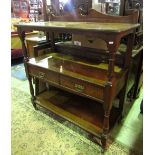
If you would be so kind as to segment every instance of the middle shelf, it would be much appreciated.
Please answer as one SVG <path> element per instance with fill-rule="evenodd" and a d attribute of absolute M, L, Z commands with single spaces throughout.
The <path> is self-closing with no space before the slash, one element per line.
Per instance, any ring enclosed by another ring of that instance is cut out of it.
<path fill-rule="evenodd" d="M 58 53 L 52 53 L 46 55 L 35 58 L 31 58 L 28 63 L 28 66 L 29 74 L 39 79 L 50 83 L 59 88 L 61 87 L 62 88 L 70 92 L 72 91 L 74 93 L 93 99 L 102 103 L 105 97 L 106 87 L 108 83 L 107 72 L 108 68 L 106 67 L 109 65 L 101 62 L 92 62 L 87 60 L 83 60 L 71 56 L 65 55 Z M 122 72 L 121 68 L 117 66 L 115 66 L 115 75 L 112 80 L 113 84 L 113 87 L 115 87 L 115 90 L 113 96 L 116 96 L 124 85 L 125 72 Z"/>

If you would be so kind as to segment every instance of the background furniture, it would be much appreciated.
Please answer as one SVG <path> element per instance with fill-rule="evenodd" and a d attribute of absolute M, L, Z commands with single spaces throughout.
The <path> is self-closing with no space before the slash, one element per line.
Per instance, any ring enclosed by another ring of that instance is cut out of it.
<path fill-rule="evenodd" d="M 98 0 L 99 3 L 101 3 L 101 13 L 103 9 L 105 12 L 104 13 L 112 15 L 124 15 L 124 13 L 125 9 L 124 11 L 125 0 Z"/>
<path fill-rule="evenodd" d="M 22 45 L 19 37 L 17 31 L 16 27 L 13 25 L 18 23 L 21 22 L 29 22 L 29 18 L 11 18 L 11 60 L 22 58 L 23 58 Z M 38 32 L 27 31 L 26 34 L 27 38 L 33 37 L 38 35 Z"/>
<path fill-rule="evenodd" d="M 30 6 L 29 9 L 30 7 L 29 14 L 29 18 L 32 19 L 34 20 L 32 21 L 38 21 L 39 20 L 42 13 L 42 0 L 30 0 L 29 5 Z"/>
<path fill-rule="evenodd" d="M 11 37 L 11 60 L 21 58 L 23 58 L 23 55 L 21 42 L 19 37 L 17 33 L 18 32 L 12 32 Z M 36 34 L 39 32 L 28 32 L 27 34 L 26 32 L 27 38 L 30 38 L 38 35 Z"/>
<path fill-rule="evenodd" d="M 31 58 L 35 57 L 34 56 L 34 46 L 44 43 L 45 40 L 46 42 L 46 37 L 45 36 L 43 37 L 33 36 L 35 37 L 27 38 L 26 39 L 26 44 L 28 52 L 28 56 Z"/>
<path fill-rule="evenodd" d="M 29 16 L 29 4 L 28 0 L 11 0 L 11 8 L 12 16 L 15 17 L 28 18 Z"/>

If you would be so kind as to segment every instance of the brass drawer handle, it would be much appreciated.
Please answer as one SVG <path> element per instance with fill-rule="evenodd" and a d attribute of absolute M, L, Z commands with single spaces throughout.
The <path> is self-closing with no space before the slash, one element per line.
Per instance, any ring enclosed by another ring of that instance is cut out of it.
<path fill-rule="evenodd" d="M 84 86 L 77 84 L 74 85 L 75 89 L 76 90 L 80 92 L 83 92 L 85 88 Z"/>
<path fill-rule="evenodd" d="M 39 72 L 39 78 L 43 79 L 45 77 L 45 73 L 41 72 Z"/>

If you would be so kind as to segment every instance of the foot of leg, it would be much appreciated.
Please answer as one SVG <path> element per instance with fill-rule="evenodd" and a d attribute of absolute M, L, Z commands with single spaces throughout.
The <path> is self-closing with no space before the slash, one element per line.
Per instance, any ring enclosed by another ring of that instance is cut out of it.
<path fill-rule="evenodd" d="M 121 123 L 123 119 L 123 115 L 121 114 L 119 117 L 117 122 L 118 122 L 119 125 Z"/>
<path fill-rule="evenodd" d="M 36 111 L 37 109 L 38 111 L 38 109 L 35 102 L 34 103 L 35 98 L 31 98 L 31 100 L 32 104 Z"/>
<path fill-rule="evenodd" d="M 101 138 L 101 142 L 103 149 L 107 149 L 108 147 L 108 142 L 107 144 L 108 136 L 107 134 L 102 134 Z"/>

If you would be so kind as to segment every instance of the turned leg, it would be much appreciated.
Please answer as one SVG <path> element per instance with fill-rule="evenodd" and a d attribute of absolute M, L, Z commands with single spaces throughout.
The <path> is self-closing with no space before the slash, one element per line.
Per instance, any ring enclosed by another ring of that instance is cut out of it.
<path fill-rule="evenodd" d="M 35 110 L 39 110 L 38 109 L 35 102 L 33 101 L 35 101 L 35 97 L 31 97 L 31 101 L 33 106 L 35 109 Z"/>
<path fill-rule="evenodd" d="M 39 79 L 37 78 L 34 79 L 35 83 L 35 95 L 36 97 L 39 93 Z"/>
<path fill-rule="evenodd" d="M 27 62 L 25 61 L 28 61 L 24 59 L 24 63 L 26 74 L 29 84 L 30 91 L 31 97 L 31 101 L 35 109 L 37 110 L 36 104 L 35 101 L 36 97 L 35 96 L 33 85 L 33 83 L 32 79 L 33 81 L 32 76 L 31 77 L 28 73 L 28 69 Z"/>
<path fill-rule="evenodd" d="M 106 148 L 108 147 L 107 143 L 109 131 L 109 122 L 110 110 L 106 110 L 108 111 L 105 111 L 104 115 L 103 128 L 103 132 L 101 136 L 101 141 L 103 148 L 107 149 Z"/>
<path fill-rule="evenodd" d="M 27 63 L 29 60 L 29 59 L 26 46 L 25 43 L 25 31 L 21 31 L 23 30 L 19 28 L 17 28 L 18 34 L 22 44 L 22 50 L 24 57 L 24 63 L 26 75 L 28 79 L 30 90 L 31 96 L 31 100 L 33 105 L 36 110 L 37 108 L 36 107 L 36 103 L 34 102 L 35 100 L 34 91 L 32 82 L 32 78 L 28 73 L 28 68 Z"/>
<path fill-rule="evenodd" d="M 110 114 L 112 106 L 112 102 L 113 98 L 112 96 L 113 96 L 112 92 L 113 92 L 112 90 L 113 88 L 111 83 L 108 83 L 105 89 L 106 89 L 105 93 L 105 97 L 103 105 L 104 111 L 104 115 L 103 120 L 104 118 L 103 123 L 103 131 L 101 137 L 101 142 L 104 149 L 106 149 L 108 147 L 107 142 L 109 135 L 109 129 L 110 123 L 109 125 L 110 119 Z"/>
<path fill-rule="evenodd" d="M 30 92 L 31 96 L 31 100 L 32 104 L 35 109 L 36 111 L 37 109 L 37 107 L 35 101 L 36 97 L 34 95 L 34 90 L 32 82 L 32 78 L 28 73 L 27 76 L 29 83 Z M 25 69 L 27 69 L 27 66 L 25 66 Z"/>
<path fill-rule="evenodd" d="M 31 101 L 33 105 L 33 106 L 35 109 L 36 111 L 37 109 L 37 107 L 35 101 L 36 97 L 34 95 L 34 91 L 32 83 L 32 77 L 30 77 L 29 80 L 29 84 L 31 96 Z"/>

